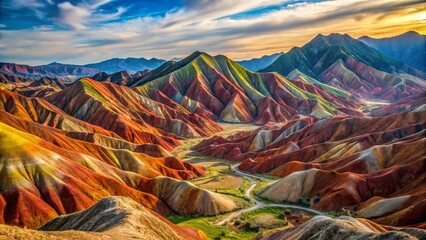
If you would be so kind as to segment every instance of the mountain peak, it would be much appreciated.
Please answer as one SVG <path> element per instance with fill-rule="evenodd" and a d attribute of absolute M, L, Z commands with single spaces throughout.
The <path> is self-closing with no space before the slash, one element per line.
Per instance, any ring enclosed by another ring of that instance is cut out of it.
<path fill-rule="evenodd" d="M 409 31 L 407 32 L 400 35 L 401 36 L 420 36 L 421 34 L 415 31 Z"/>
<path fill-rule="evenodd" d="M 324 35 L 320 34 L 319 34 L 309 42 L 304 45 L 303 47 L 306 47 L 310 49 L 315 48 L 322 48 L 330 45 L 329 40 L 328 42 L 328 37 Z"/>
<path fill-rule="evenodd" d="M 194 59 L 202 55 L 208 55 L 207 53 L 200 51 L 195 51 L 187 57 L 185 58 L 190 58 Z"/>
<path fill-rule="evenodd" d="M 328 35 L 326 35 L 318 34 L 317 36 L 305 45 L 306 47 L 310 48 L 319 49 L 333 45 L 338 45 L 342 46 L 347 47 L 350 45 L 358 44 L 359 42 L 355 39 L 350 36 L 351 35 L 345 34 L 336 33 L 332 33 Z"/>
<path fill-rule="evenodd" d="M 320 34 L 319 34 L 315 36 L 310 42 L 322 40 L 325 40 L 326 39 L 326 35 Z"/>
<path fill-rule="evenodd" d="M 190 62 L 201 56 L 204 56 L 211 57 L 210 55 L 204 52 L 198 51 L 196 51 L 192 53 L 186 57 L 176 63 L 179 63 L 185 65 Z"/>
<path fill-rule="evenodd" d="M 379 38 L 371 37 L 367 35 L 365 35 L 357 39 L 362 40 L 376 40 L 374 41 L 383 40 L 391 39 L 408 38 L 413 38 L 426 37 L 426 35 L 423 35 L 415 31 L 409 31 L 402 34 L 391 37 Z"/>
<path fill-rule="evenodd" d="M 336 41 L 342 41 L 353 40 L 353 38 L 349 35 L 345 33 L 345 34 L 336 33 L 332 33 L 328 35 L 325 37 L 329 40 Z"/>
<path fill-rule="evenodd" d="M 331 33 L 327 35 L 321 34 L 321 33 L 317 35 L 316 35 L 314 39 L 312 40 L 319 39 L 337 39 L 352 38 L 351 36 L 346 33 L 345 34 L 335 33 Z"/>

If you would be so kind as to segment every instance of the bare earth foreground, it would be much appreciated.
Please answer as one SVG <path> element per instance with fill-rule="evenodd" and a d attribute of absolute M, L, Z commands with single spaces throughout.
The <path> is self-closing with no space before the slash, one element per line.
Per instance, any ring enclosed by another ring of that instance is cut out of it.
<path fill-rule="evenodd" d="M 268 175 L 257 174 L 253 175 L 238 169 L 238 164 L 215 157 L 206 156 L 190 149 L 206 138 L 192 138 L 181 141 L 181 145 L 173 150 L 172 154 L 191 164 L 202 166 L 206 169 L 206 174 L 202 177 L 191 180 L 192 184 L 198 187 L 226 195 L 237 204 L 239 209 L 230 213 L 209 217 L 199 217 L 173 216 L 169 218 L 170 222 L 155 212 L 126 197 L 108 197 L 101 200 L 92 207 L 82 211 L 71 214 L 59 216 L 46 224 L 38 230 L 33 230 L 11 226 L 0 225 L 0 239 L 188 239 L 258 239 L 262 238 L 269 239 L 335 239 L 334 231 L 339 231 L 338 237 L 352 237 L 364 239 L 423 239 L 426 235 L 423 230 L 410 229 L 401 231 L 395 228 L 388 229 L 364 219 L 357 220 L 350 217 L 333 218 L 326 213 L 298 205 L 273 203 L 256 198 L 252 193 L 261 186 L 270 183 L 276 179 Z M 256 130 L 260 126 L 248 124 L 230 124 L 220 123 L 224 131 L 216 134 L 224 138 L 242 131 Z M 319 236 L 318 229 L 325 229 Z"/>
<path fill-rule="evenodd" d="M 305 217 L 305 221 L 316 215 L 328 215 L 325 213 L 308 208 L 292 204 L 280 204 L 265 202 L 253 196 L 254 190 L 258 188 L 258 184 L 263 185 L 271 182 L 275 179 L 267 175 L 253 175 L 238 170 L 236 163 L 215 157 L 211 157 L 203 155 L 196 151 L 190 149 L 206 138 L 198 138 L 181 141 L 182 145 L 176 148 L 172 153 L 185 161 L 195 165 L 203 166 L 206 170 L 206 176 L 196 179 L 190 181 L 200 187 L 224 194 L 236 201 L 240 209 L 231 213 L 208 218 L 190 218 L 183 221 L 175 221 L 178 225 L 185 226 L 191 226 L 199 228 L 204 231 L 212 239 L 247 239 L 258 238 L 266 234 L 294 226 L 294 225 L 286 221 L 286 216 L 282 216 L 284 211 L 293 211 L 292 217 L 298 221 Z M 258 128 L 258 125 L 248 124 L 237 124 L 219 123 L 224 130 L 215 135 L 225 138 L 241 132 L 254 130 Z"/>
<path fill-rule="evenodd" d="M 119 239 L 123 238 L 130 239 L 203 239 L 211 238 L 195 228 L 191 228 L 182 224 L 176 225 L 166 221 L 160 215 L 125 197 L 108 197 L 101 200 L 92 207 L 82 211 L 71 214 L 59 216 L 46 224 L 38 230 L 33 230 L 12 226 L 0 225 L 0 239 Z M 191 181 L 197 186 L 221 193 L 226 194 L 239 205 L 240 210 L 224 216 L 217 216 L 214 223 L 210 220 L 212 225 L 221 226 L 248 212 L 265 207 L 293 207 L 276 204 L 265 204 L 254 198 L 251 194 L 259 179 L 263 181 L 271 181 L 267 178 L 259 177 L 253 177 L 235 169 L 235 164 L 218 158 L 206 157 L 190 149 L 205 138 L 193 138 L 191 139 L 183 140 L 181 145 L 174 150 L 173 154 L 193 164 L 202 166 L 207 169 L 207 175 Z M 220 124 L 225 130 L 218 134 L 223 137 L 227 137 L 241 131 L 247 131 L 257 129 L 258 125 L 244 124 Z M 252 233 L 242 235 L 242 237 L 252 237 Z M 269 216 L 264 214 L 261 219 Z"/>
<path fill-rule="evenodd" d="M 39 229 L 44 231 L 32 230 L 16 227 L 0 225 L 0 239 L 144 239 L 148 240 L 155 239 L 185 239 L 202 239 L 206 239 L 205 235 L 201 232 L 196 230 L 183 227 L 178 227 L 166 221 L 156 213 L 151 211 L 129 198 L 125 197 L 108 197 L 99 201 L 92 207 L 82 211 L 58 217 L 49 222 Z"/>

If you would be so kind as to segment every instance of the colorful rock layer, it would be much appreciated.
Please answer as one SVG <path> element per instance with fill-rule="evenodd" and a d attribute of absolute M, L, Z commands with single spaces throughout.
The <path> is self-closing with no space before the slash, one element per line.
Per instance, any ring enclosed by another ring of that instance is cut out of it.
<path fill-rule="evenodd" d="M 195 148 L 204 154 L 242 162 L 238 168 L 254 173 L 264 173 L 282 178 L 258 192 L 260 196 L 275 201 L 299 202 L 303 198 L 310 200 L 311 207 L 325 211 L 351 211 L 359 216 L 371 219 L 378 223 L 397 226 L 420 225 L 424 224 L 424 214 L 426 207 L 426 147 L 426 111 L 409 112 L 383 117 L 337 117 L 326 119 L 304 118 L 281 124 L 266 125 L 252 132 L 243 132 L 225 139 L 216 137 L 203 141 Z M 320 201 L 313 201 L 318 194 Z"/>

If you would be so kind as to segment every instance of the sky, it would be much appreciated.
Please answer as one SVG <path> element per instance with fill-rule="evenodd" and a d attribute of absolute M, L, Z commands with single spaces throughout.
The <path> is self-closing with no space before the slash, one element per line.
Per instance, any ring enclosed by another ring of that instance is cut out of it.
<path fill-rule="evenodd" d="M 197 50 L 207 52 L 212 55 L 223 54 L 236 60 L 247 59 L 289 50 L 295 46 L 302 46 L 318 34 L 347 33 L 355 38 L 366 35 L 377 38 L 394 36 L 409 31 L 415 31 L 426 35 L 426 3 L 422 0 L 268 0 L 154 0 L 150 1 L 108 0 L 0 0 L 0 61 L 36 65 L 54 62 L 81 64 L 96 62 L 115 57 L 137 57 L 169 59 L 176 57 L 184 57 Z"/>

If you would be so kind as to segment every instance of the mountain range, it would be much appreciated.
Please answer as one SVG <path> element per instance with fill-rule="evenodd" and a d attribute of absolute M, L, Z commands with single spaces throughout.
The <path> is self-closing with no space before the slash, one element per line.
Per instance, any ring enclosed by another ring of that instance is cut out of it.
<path fill-rule="evenodd" d="M 65 88 L 69 85 L 69 82 L 65 82 L 58 78 L 43 77 L 39 78 L 27 78 L 21 77 L 14 75 L 4 74 L 0 74 L 0 89 L 6 89 L 13 92 L 18 93 L 25 96 L 32 97 L 44 97 L 59 91 Z"/>
<path fill-rule="evenodd" d="M 165 60 L 153 58 L 149 59 L 141 58 L 115 58 L 107 60 L 96 63 L 88 64 L 84 65 L 84 67 L 96 69 L 102 71 L 109 73 L 113 73 L 121 71 L 127 71 L 131 73 L 135 73 L 139 71 L 155 69 L 156 68 L 165 62 Z"/>
<path fill-rule="evenodd" d="M 247 70 L 228 58 L 221 55 L 213 57 L 205 53 L 196 52 L 176 64 L 163 68 L 161 67 L 151 72 L 134 84 L 135 88 L 148 97 L 154 98 L 161 94 L 182 105 L 191 111 L 212 119 L 228 122 L 254 122 L 258 124 L 285 121 L 298 114 L 304 114 L 322 117 L 334 115 L 362 114 L 355 109 L 361 103 L 342 96 L 335 92 L 329 93 L 319 86 L 298 81 L 292 81 L 274 73 L 254 73 Z"/>
<path fill-rule="evenodd" d="M 238 61 L 236 62 L 245 68 L 251 71 L 255 72 L 264 68 L 265 68 L 274 62 L 277 58 L 283 54 L 283 52 L 279 53 L 277 53 L 270 55 L 266 55 L 259 58 L 253 58 L 248 60 L 244 60 Z"/>
<path fill-rule="evenodd" d="M 305 118 L 274 125 L 266 125 L 254 131 L 241 133 L 228 139 L 216 137 L 206 140 L 194 148 L 206 155 L 219 157 L 234 161 L 242 161 L 238 168 L 253 173 L 262 173 L 280 177 L 281 179 L 259 190 L 258 195 L 275 202 L 297 202 L 303 198 L 309 199 L 311 207 L 325 211 L 340 211 L 345 208 L 358 216 L 370 219 L 385 225 L 404 226 L 420 225 L 424 224 L 421 216 L 426 206 L 425 198 L 426 194 L 425 187 L 425 170 L 425 115 L 425 111 L 416 111 L 376 118 L 354 117 L 336 117 L 320 120 L 312 118 Z M 314 201 L 315 196 L 321 196 L 320 201 Z"/>
<path fill-rule="evenodd" d="M 73 81 L 82 76 L 88 75 L 92 75 L 98 72 L 98 70 L 78 65 L 74 65 L 62 64 L 54 62 L 46 65 L 36 66 L 23 65 L 12 63 L 5 63 L 1 62 L 0 65 L 0 73 L 2 74 L 15 75 L 20 77 L 29 78 L 52 77 L 58 77 L 66 81 Z"/>
<path fill-rule="evenodd" d="M 426 35 L 422 35 L 416 32 L 411 31 L 400 35 L 392 37 L 379 39 L 366 36 L 359 38 L 360 41 L 373 48 L 392 58 L 396 59 L 424 72 L 426 72 Z"/>
<path fill-rule="evenodd" d="M 392 59 L 378 51 L 353 38 L 348 35 L 332 34 L 325 36 L 320 34 L 301 48 L 297 47 L 292 49 L 278 58 L 269 66 L 259 71 L 264 72 L 277 72 L 284 76 L 288 76 L 292 71 L 297 70 L 316 80 L 352 93 L 358 97 L 369 98 L 375 98 L 393 100 L 420 93 L 419 89 L 424 87 L 424 79 L 426 79 L 426 74 L 399 61 Z M 397 84 L 401 84 L 398 88 L 394 88 Z"/>
<path fill-rule="evenodd" d="M 107 60 L 101 62 L 82 65 L 63 64 L 55 62 L 45 65 L 33 66 L 16 64 L 14 63 L 0 63 L 0 74 L 11 74 L 28 78 L 51 77 L 59 78 L 66 81 L 73 81 L 84 76 L 91 76 L 99 72 L 115 73 L 121 71 L 127 71 L 131 73 L 135 73 L 139 71 L 148 70 L 156 68 L 167 61 L 154 58 L 150 59 L 140 58 L 115 58 Z"/>
<path fill-rule="evenodd" d="M 96 69 L 55 63 L 34 67 L 3 63 L 0 79 L 0 237 L 12 238 L 33 236 L 66 238 L 74 235 L 83 239 L 104 239 L 126 236 L 138 238 L 203 239 L 210 237 L 194 227 L 217 231 L 217 237 L 230 229 L 256 229 L 249 224 L 235 225 L 247 215 L 236 212 L 225 217 L 240 217 L 222 226 L 207 222 L 221 219 L 223 214 L 234 211 L 257 211 L 272 202 L 278 206 L 294 206 L 327 216 L 312 216 L 285 229 L 272 229 L 264 239 L 298 239 L 302 236 L 314 236 L 319 239 L 357 237 L 365 239 L 383 238 L 387 236 L 412 239 L 424 237 L 426 201 L 425 148 L 426 140 L 425 73 L 405 63 L 391 58 L 348 35 L 319 35 L 302 47 L 246 63 L 257 67 L 272 63 L 255 73 L 223 55 L 214 56 L 198 51 L 178 61 L 148 60 L 149 64 L 135 59 L 114 59 L 100 63 Z M 193 180 L 220 181 L 226 172 L 235 178 L 241 176 L 242 186 L 228 191 L 204 188 Z M 85 76 L 71 82 L 64 81 L 64 75 L 81 76 Z M 166 217 L 184 219 L 178 225 L 171 223 Z M 240 131 L 240 126 L 250 126 L 251 131 Z M 2 224 L 31 228 L 39 231 L 6 226 Z M 136 70 L 140 67 L 153 67 L 158 64 L 155 69 Z M 230 128 L 232 134 L 219 135 Z M 349 215 L 334 219 L 333 214 Z M 191 228 L 184 224 L 195 221 Z M 132 71 L 121 70 L 137 66 Z"/>
<path fill-rule="evenodd" d="M 190 114 L 182 108 L 171 109 L 162 104 L 138 95 L 132 90 L 116 85 L 84 79 L 46 99 L 24 97 L 5 90 L 0 90 L 1 136 L 2 179 L 0 187 L 4 213 L 0 222 L 29 227 L 38 227 L 57 215 L 74 212 L 89 207 L 102 197 L 113 195 L 127 196 L 148 207 L 164 215 L 189 209 L 191 214 L 214 214 L 235 208 L 231 200 L 214 193 L 208 193 L 191 185 L 183 185 L 175 179 L 190 179 L 205 173 L 204 169 L 184 162 L 170 155 L 168 151 L 179 144 L 177 140 L 182 136 L 188 137 L 209 135 L 221 129 L 217 124 L 196 114 Z M 177 202 L 166 204 L 160 198 L 166 201 L 171 198 L 167 194 L 178 194 L 172 198 L 185 200 L 185 194 L 191 193 L 194 198 L 197 191 L 205 199 L 212 198 L 210 204 L 215 205 L 217 201 L 223 201 L 218 208 L 207 205 L 182 205 Z M 162 190 L 162 187 L 173 187 L 182 189 L 178 192 Z M 171 176 L 168 180 L 158 176 Z M 76 92 L 80 96 L 72 97 Z M 26 207 L 31 203 L 31 208 Z"/>
<path fill-rule="evenodd" d="M 113 58 L 99 62 L 81 65 L 64 64 L 55 62 L 45 65 L 33 66 L 10 63 L 0 63 L 0 73 L 5 74 L 11 74 L 23 77 L 31 78 L 38 77 L 58 77 L 62 79 L 71 81 L 77 79 L 78 77 L 89 76 L 93 75 L 99 72 L 104 72 L 108 74 L 111 74 L 119 72 L 129 72 L 131 75 L 141 71 L 151 70 L 156 68 L 166 62 L 166 60 L 154 58 L 149 59 L 143 58 Z M 277 53 L 271 55 L 260 57 L 262 58 L 255 58 L 248 60 L 238 61 L 239 64 L 252 71 L 256 71 L 269 65 L 278 57 L 283 53 Z M 177 62 L 183 59 L 181 58 L 173 58 L 170 62 Z"/>

